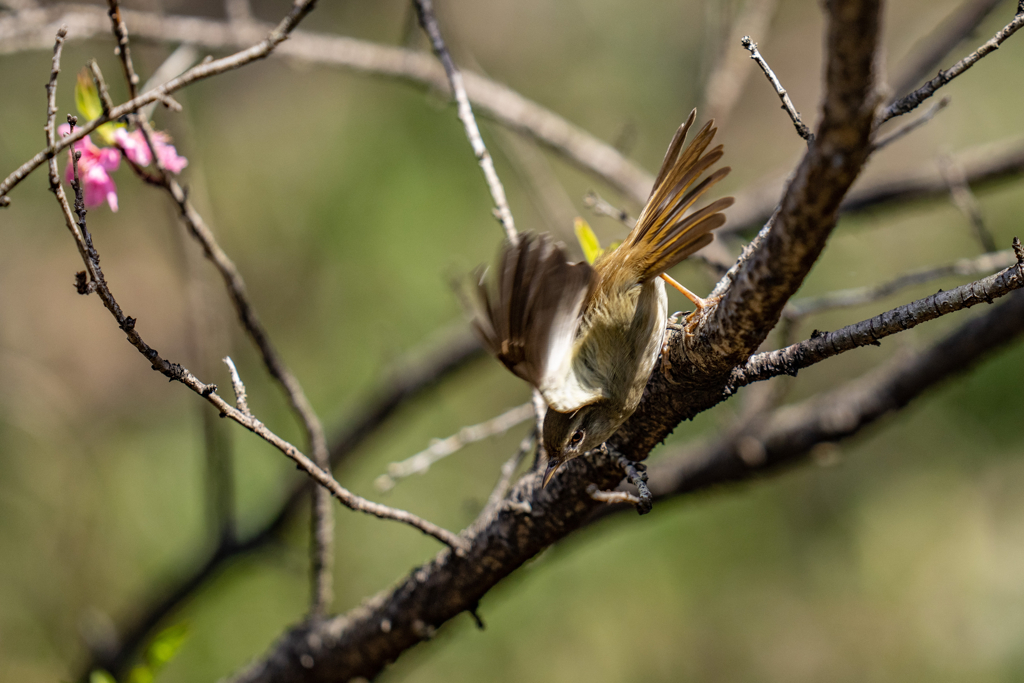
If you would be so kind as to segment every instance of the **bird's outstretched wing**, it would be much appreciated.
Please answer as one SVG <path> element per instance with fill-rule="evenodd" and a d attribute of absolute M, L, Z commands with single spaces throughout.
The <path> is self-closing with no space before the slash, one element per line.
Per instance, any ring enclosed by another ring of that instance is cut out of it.
<path fill-rule="evenodd" d="M 493 286 L 488 286 L 484 272 L 478 272 L 471 302 L 473 325 L 488 350 L 515 374 L 538 388 L 546 399 L 565 385 L 570 369 L 573 344 L 580 322 L 581 312 L 598 281 L 597 273 L 586 263 L 569 263 L 562 247 L 546 234 L 521 233 L 517 244 L 504 243 L 500 254 Z"/>

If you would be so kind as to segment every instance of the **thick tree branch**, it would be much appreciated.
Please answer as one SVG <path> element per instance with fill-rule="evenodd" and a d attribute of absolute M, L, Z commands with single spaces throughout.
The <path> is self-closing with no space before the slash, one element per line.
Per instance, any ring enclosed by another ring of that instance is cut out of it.
<path fill-rule="evenodd" d="M 752 243 L 740 260 L 718 285 L 713 294 L 722 300 L 705 312 L 695 335 L 686 337 L 685 356 L 692 360 L 694 370 L 718 372 L 736 365 L 757 348 L 778 319 L 786 302 L 796 291 L 818 257 L 834 227 L 842 200 L 872 150 L 870 138 L 878 96 L 874 88 L 874 63 L 878 29 L 878 4 L 872 0 L 829 3 L 831 15 L 827 38 L 826 91 L 821 122 L 813 142 L 788 187 L 773 222 Z"/>
<path fill-rule="evenodd" d="M 268 655 L 236 678 L 244 682 L 335 681 L 360 676 L 371 678 L 406 649 L 431 636 L 440 625 L 463 611 L 473 609 L 487 591 L 529 558 L 579 527 L 600 504 L 587 494 L 591 484 L 599 490 L 615 488 L 624 475 L 617 458 L 599 450 L 566 463 L 546 489 L 540 489 L 540 474 L 532 472 L 519 479 L 503 505 L 483 515 L 462 535 L 469 547 L 461 557 L 445 550 L 398 584 L 346 615 L 315 625 L 302 625 L 284 634 Z M 872 62 L 877 33 L 878 4 L 852 0 L 831 3 L 826 107 L 821 128 L 784 205 L 785 220 L 778 222 L 780 237 L 763 248 L 788 261 L 777 283 L 781 293 L 770 296 L 758 295 L 757 308 L 762 322 L 777 319 L 785 302 L 803 278 L 831 230 L 842 197 L 868 153 L 874 109 Z M 720 370 L 701 377 L 701 389 L 683 393 L 666 378 L 652 379 L 640 409 L 610 442 L 611 452 L 622 452 L 639 461 L 681 419 L 720 401 L 726 373 Z M 757 282 L 759 272 L 756 251 L 732 275 L 740 290 Z M 750 344 L 754 335 L 740 327 L 729 312 L 707 336 L 714 336 L 732 324 L 744 338 L 730 344 L 720 341 L 711 348 Z M 721 369 L 740 351 L 728 348 L 708 354 Z M 696 384 L 700 370 L 690 363 L 671 374 Z M 816 194 L 808 191 L 806 174 L 816 172 Z M 731 311 L 724 301 L 719 310 Z"/>
<path fill-rule="evenodd" d="M 1015 292 L 1002 304 L 981 316 L 965 323 L 949 336 L 923 352 L 900 356 L 864 377 L 797 405 L 780 409 L 768 418 L 706 446 L 654 463 L 649 470 L 651 491 L 656 500 L 689 493 L 728 482 L 742 481 L 794 463 L 807 456 L 816 445 L 836 441 L 853 435 L 887 415 L 897 411 L 921 394 L 951 377 L 967 372 L 989 354 L 1024 335 L 1024 293 Z"/>

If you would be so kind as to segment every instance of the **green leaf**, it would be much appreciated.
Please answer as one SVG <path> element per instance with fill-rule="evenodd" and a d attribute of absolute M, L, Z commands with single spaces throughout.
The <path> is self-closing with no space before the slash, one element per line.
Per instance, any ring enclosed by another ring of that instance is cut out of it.
<path fill-rule="evenodd" d="M 90 75 L 88 70 L 84 68 L 78 74 L 75 90 L 75 99 L 77 108 L 80 114 L 86 119 L 90 121 L 102 116 L 102 106 L 97 88 Z"/>
<path fill-rule="evenodd" d="M 601 247 L 597 237 L 589 225 L 584 219 L 577 216 L 574 227 L 575 233 L 588 263 L 592 264 L 604 253 Z"/>
<path fill-rule="evenodd" d="M 169 627 L 158 633 L 149 647 L 146 654 L 147 661 L 154 674 L 171 660 L 178 652 L 188 637 L 189 633 L 188 623 L 180 623 Z"/>
<path fill-rule="evenodd" d="M 89 679 L 89 683 L 116 683 L 114 677 L 106 671 L 101 669 L 97 669 L 90 672 Z"/>

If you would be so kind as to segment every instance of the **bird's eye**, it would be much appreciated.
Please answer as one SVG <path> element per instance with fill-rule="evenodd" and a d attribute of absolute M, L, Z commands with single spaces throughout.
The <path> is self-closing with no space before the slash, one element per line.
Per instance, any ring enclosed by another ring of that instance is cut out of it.
<path fill-rule="evenodd" d="M 570 445 L 575 446 L 582 442 L 584 435 L 584 431 L 581 429 L 574 431 L 570 441 Z"/>

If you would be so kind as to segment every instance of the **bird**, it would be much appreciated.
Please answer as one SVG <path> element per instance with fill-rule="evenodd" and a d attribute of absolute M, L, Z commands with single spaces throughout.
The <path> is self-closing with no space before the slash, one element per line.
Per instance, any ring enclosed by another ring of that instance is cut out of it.
<path fill-rule="evenodd" d="M 649 197 L 633 229 L 617 248 L 598 257 L 594 264 L 569 262 L 564 246 L 547 233 L 522 232 L 502 245 L 492 283 L 484 270 L 478 268 L 468 299 L 472 324 L 486 349 L 516 375 L 538 389 L 548 407 L 543 420 L 542 443 L 549 459 L 541 484 L 545 488 L 561 465 L 603 444 L 636 409 L 663 348 L 667 317 L 666 280 L 693 302 L 698 313 L 707 303 L 665 275 L 665 271 L 712 242 L 711 231 L 725 224 L 723 210 L 733 204 L 733 197 L 723 197 L 696 211 L 693 205 L 732 170 L 728 167 L 717 168 L 697 183 L 724 155 L 722 144 L 708 150 L 716 132 L 713 119 L 705 124 L 684 149 L 683 143 L 697 116 L 694 109 L 672 138 Z"/>

